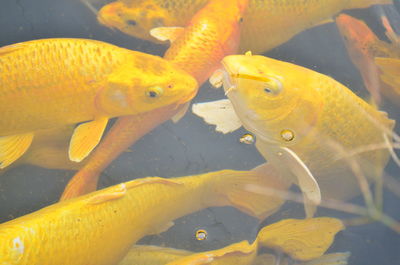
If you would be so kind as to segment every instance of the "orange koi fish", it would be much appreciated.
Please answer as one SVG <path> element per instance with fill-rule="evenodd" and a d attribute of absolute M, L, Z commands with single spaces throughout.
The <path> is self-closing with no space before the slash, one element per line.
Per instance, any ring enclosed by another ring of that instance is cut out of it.
<path fill-rule="evenodd" d="M 171 46 L 167 51 L 164 58 L 193 76 L 201 84 L 208 78 L 212 71 L 219 67 L 220 62 L 224 56 L 235 53 L 238 48 L 239 36 L 239 26 L 242 14 L 246 8 L 248 0 L 239 0 L 231 1 L 218 0 L 212 1 L 196 14 L 185 29 L 181 28 L 157 28 L 152 30 L 152 34 L 163 40 L 171 40 Z M 67 199 L 95 190 L 100 172 L 112 162 L 120 153 L 157 126 L 173 117 L 181 117 L 189 105 L 177 109 L 173 106 L 167 106 L 161 110 L 157 110 L 136 116 L 123 117 L 118 121 L 87 163 L 73 178 L 68 184 L 62 196 L 62 200 Z"/>
<path fill-rule="evenodd" d="M 377 65 L 375 64 L 374 57 L 383 57 L 400 58 L 400 49 L 396 49 L 390 44 L 380 40 L 364 22 L 348 15 L 342 14 L 336 20 L 337 25 L 342 36 L 349 55 L 353 63 L 359 70 L 364 82 L 366 88 L 370 93 L 375 103 L 380 104 L 382 100 L 381 96 L 381 92 L 385 94 L 389 90 L 386 85 L 381 82 Z"/>

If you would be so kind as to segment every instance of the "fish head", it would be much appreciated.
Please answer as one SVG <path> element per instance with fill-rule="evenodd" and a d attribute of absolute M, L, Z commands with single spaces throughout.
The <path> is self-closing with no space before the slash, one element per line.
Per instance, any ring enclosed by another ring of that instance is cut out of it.
<path fill-rule="evenodd" d="M 153 42 L 157 42 L 157 40 L 150 35 L 150 30 L 157 27 L 164 27 L 170 18 L 166 10 L 148 1 L 143 1 L 141 4 L 129 5 L 121 1 L 116 1 L 102 7 L 98 13 L 97 20 L 98 18 L 99 23 L 111 28 L 115 28 L 128 35 Z"/>
<path fill-rule="evenodd" d="M 316 115 L 314 106 L 319 100 L 318 96 L 308 92 L 307 87 L 310 82 L 308 72 L 309 70 L 292 64 L 261 56 L 254 56 L 250 54 L 244 55 L 233 55 L 225 57 L 222 62 L 224 68 L 223 81 L 224 89 L 226 94 L 232 103 L 236 112 L 246 129 L 252 132 L 256 135 L 258 140 L 262 139 L 264 141 L 282 146 L 289 146 L 293 144 L 298 140 L 300 135 L 305 134 L 314 124 Z"/>
<path fill-rule="evenodd" d="M 110 116 L 132 115 L 149 111 L 173 104 L 179 106 L 189 101 L 196 95 L 198 87 L 197 81 L 190 75 L 162 58 L 155 56 L 143 54 L 143 58 L 137 57 L 120 66 L 109 75 L 104 89 L 101 91 L 98 102 L 99 107 Z"/>

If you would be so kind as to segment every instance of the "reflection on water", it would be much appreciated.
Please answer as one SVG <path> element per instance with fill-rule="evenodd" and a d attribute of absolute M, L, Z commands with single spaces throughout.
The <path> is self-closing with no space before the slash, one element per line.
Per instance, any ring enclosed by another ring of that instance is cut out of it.
<path fill-rule="evenodd" d="M 392 5 L 346 11 L 334 23 L 324 20 L 345 9 L 366 7 L 368 1 L 352 1 L 348 4 L 310 2 L 293 8 L 291 3 L 282 0 L 281 6 L 268 9 L 263 1 L 194 1 L 156 0 L 120 1 L 103 8 L 97 21 L 95 12 L 111 1 L 49 1 L 5 0 L 0 11 L 0 46 L 48 38 L 79 38 L 96 40 L 143 53 L 136 55 L 98 43 L 86 50 L 89 44 L 72 42 L 53 46 L 44 41 L 44 47 L 11 46 L 0 51 L 3 114 L 0 135 L 18 134 L 18 138 L 0 138 L 0 161 L 12 164 L 0 171 L 0 226 L 0 264 L 53 264 L 60 257 L 65 264 L 119 264 L 132 244 L 132 249 L 120 264 L 195 264 L 283 264 L 345 264 L 349 254 L 349 264 L 395 264 L 400 258 L 398 247 L 400 241 L 395 220 L 400 220 L 397 208 L 399 201 L 398 167 L 392 158 L 382 135 L 387 135 L 397 145 L 396 135 L 391 134 L 392 122 L 372 107 L 365 107 L 372 120 L 359 113 L 359 96 L 388 114 L 389 118 L 398 121 L 399 27 L 400 15 Z M 224 62 L 225 72 L 210 79 L 225 87 L 217 90 L 206 80 L 220 66 L 218 62 L 226 55 L 241 53 L 250 49 L 266 56 L 294 64 L 293 68 L 269 62 L 241 62 L 235 74 L 232 62 Z M 289 218 L 305 218 L 303 198 L 309 201 L 308 213 L 312 213 L 319 187 L 322 192 L 322 202 L 315 215 L 338 218 L 329 220 L 312 219 L 304 227 L 295 221 L 282 225 Z M 203 84 L 191 103 L 200 103 L 229 98 L 234 105 L 216 105 L 202 109 L 202 120 L 185 104 L 195 93 L 194 79 Z M 164 56 L 168 46 L 149 35 L 149 29 L 166 26 L 183 27 L 190 20 L 189 27 L 153 31 L 155 36 L 173 40 L 164 61 L 147 55 Z M 64 199 L 92 191 L 99 175 L 98 189 L 126 183 L 61 204 L 55 204 L 63 193 Z M 379 181 L 383 167 L 388 185 L 383 190 L 383 219 L 379 214 Z M 71 162 L 70 142 L 72 135 L 79 144 L 76 150 L 81 163 Z M 37 127 L 62 115 L 70 120 L 61 126 Z M 331 77 L 345 86 L 338 91 L 335 81 L 306 72 L 295 65 L 305 67 Z M 373 149 L 365 155 L 349 156 L 350 150 L 369 147 Z M 47 95 L 38 93 L 45 83 L 64 90 L 51 90 Z M 357 177 L 362 179 L 364 174 L 373 184 L 359 188 Z M 51 208 L 34 216 L 17 218 L 54 204 Z M 39 129 L 31 141 L 25 127 Z M 93 119 L 90 107 L 93 102 L 100 110 Z M 316 91 L 333 91 L 330 96 L 319 97 Z M 28 110 L 23 124 L 18 108 Z M 381 221 L 369 222 L 359 216 L 372 216 Z M 104 129 L 106 133 L 95 150 L 90 152 L 102 134 Z M 210 124 L 216 124 L 218 130 L 233 130 L 226 134 L 219 133 Z M 79 100 L 72 95 L 89 90 Z M 7 93 L 14 85 L 17 97 Z M 316 182 L 304 170 L 303 163 L 310 171 Z M 111 118 L 134 114 L 139 116 L 128 116 L 118 120 Z M 185 115 L 176 123 L 168 120 Z M 326 256 L 312 248 L 332 253 Z M 356 94 L 345 96 L 349 88 Z M 81 137 L 77 132 L 75 124 L 79 124 Z M 325 117 L 325 123 L 319 123 L 320 116 Z M 34 91 L 23 96 L 20 91 Z M 99 253 L 88 258 L 86 253 Z M 343 230 L 339 218 L 347 226 Z M 66 98 L 73 99 L 67 107 Z M 84 127 L 84 122 L 96 120 Z M 341 156 L 340 162 L 330 162 Z M 270 163 L 260 168 L 266 159 Z"/>

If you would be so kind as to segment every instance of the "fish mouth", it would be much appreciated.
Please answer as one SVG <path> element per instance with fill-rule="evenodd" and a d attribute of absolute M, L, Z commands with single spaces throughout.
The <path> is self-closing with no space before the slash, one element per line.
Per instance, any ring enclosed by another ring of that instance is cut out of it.
<path fill-rule="evenodd" d="M 264 132 L 263 126 L 258 123 L 267 121 L 259 116 L 253 109 L 248 106 L 241 97 L 239 93 L 234 93 L 237 89 L 237 85 L 235 82 L 235 78 L 242 78 L 263 81 L 265 81 L 265 77 L 254 75 L 245 71 L 240 71 L 246 69 L 242 67 L 240 61 L 235 59 L 234 57 L 227 56 L 222 60 L 223 72 L 223 81 L 225 94 L 230 100 L 234 108 L 244 127 L 256 135 L 258 139 L 275 145 L 279 143 Z"/>
<path fill-rule="evenodd" d="M 177 101 L 177 106 L 182 105 L 190 101 L 197 95 L 198 89 L 195 89 L 186 96 Z"/>

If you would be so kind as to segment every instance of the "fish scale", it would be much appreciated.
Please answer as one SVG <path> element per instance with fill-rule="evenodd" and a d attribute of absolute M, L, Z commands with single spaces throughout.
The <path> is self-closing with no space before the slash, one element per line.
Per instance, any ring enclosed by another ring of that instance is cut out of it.
<path fill-rule="evenodd" d="M 28 42 L 22 45 L 29 45 L 29 48 L 24 48 L 10 52 L 0 59 L 2 94 L 0 101 L 0 111 L 6 114 L 0 122 L 1 135 L 7 135 L 11 133 L 17 133 L 27 128 L 34 129 L 47 126 L 33 117 L 37 116 L 54 122 L 48 126 L 58 125 L 56 121 L 67 118 L 68 123 L 92 119 L 95 113 L 94 105 L 87 104 L 88 100 L 93 102 L 97 91 L 86 84 L 92 80 L 103 81 L 100 76 L 104 76 L 111 71 L 114 66 L 123 62 L 122 56 L 127 56 L 127 52 L 122 49 L 117 49 L 110 45 L 103 45 L 104 50 L 111 50 L 116 55 L 106 56 L 96 49 L 100 42 L 87 43 L 79 40 L 73 46 L 66 40 L 54 40 L 43 43 L 38 41 Z M 98 63 L 100 58 L 112 59 L 105 64 Z M 23 69 L 31 69 L 31 71 L 23 71 Z M 43 108 L 42 104 L 46 104 L 47 108 Z M 15 120 L 17 113 L 20 118 Z M 87 51 L 82 55 L 81 50 Z M 24 93 L 20 94 L 22 89 Z"/>

